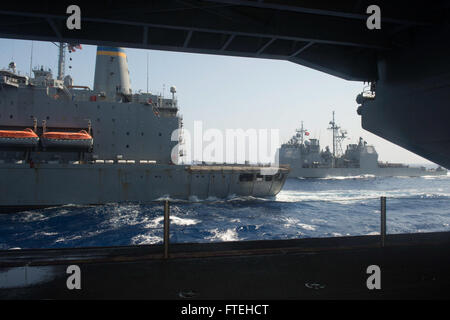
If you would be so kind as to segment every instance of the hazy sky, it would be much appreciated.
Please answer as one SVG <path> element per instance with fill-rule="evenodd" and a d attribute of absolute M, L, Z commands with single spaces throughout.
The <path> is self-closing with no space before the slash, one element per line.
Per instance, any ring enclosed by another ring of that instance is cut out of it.
<path fill-rule="evenodd" d="M 354 97 L 363 90 L 363 83 L 348 81 L 286 61 L 180 53 L 164 51 L 133 49 L 126 49 L 129 65 L 132 87 L 134 91 L 141 90 L 146 91 L 147 83 L 147 52 L 149 57 L 149 90 L 154 93 L 162 93 L 165 85 L 165 96 L 170 97 L 169 89 L 172 84 L 176 86 L 180 112 L 184 118 L 184 125 L 186 129 L 193 131 L 193 121 L 198 120 L 203 121 L 204 130 L 209 128 L 226 129 L 279 129 L 281 142 L 286 142 L 300 126 L 301 120 L 311 133 L 310 137 L 320 139 L 322 148 L 332 143 L 331 131 L 327 129 L 333 110 L 336 111 L 336 121 L 342 128 L 347 130 L 350 138 L 343 144 L 356 143 L 359 137 L 363 137 L 368 143 L 375 146 L 382 161 L 429 164 L 427 160 L 370 133 L 362 129 L 360 117 L 356 113 L 357 104 Z M 76 85 L 87 85 L 92 88 L 94 76 L 96 52 L 96 46 L 83 45 L 83 49 L 66 55 L 66 74 L 71 74 Z M 29 74 L 32 41 L 0 39 L 0 54 L 1 68 L 6 68 L 10 61 L 16 62 L 18 70 L 23 74 Z M 43 65 L 52 69 L 56 78 L 58 49 L 53 43 L 33 41 L 33 66 Z"/>

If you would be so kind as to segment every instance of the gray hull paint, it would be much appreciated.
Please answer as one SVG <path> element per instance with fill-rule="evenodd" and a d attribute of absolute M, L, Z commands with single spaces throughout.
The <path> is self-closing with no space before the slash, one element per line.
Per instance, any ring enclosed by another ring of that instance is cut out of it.
<path fill-rule="evenodd" d="M 33 168 L 26 164 L 0 164 L 0 191 L 0 207 L 31 207 L 54 206 L 68 204 L 101 204 L 115 202 L 149 202 L 162 198 L 183 199 L 187 200 L 224 198 L 237 195 L 261 197 L 274 196 L 280 191 L 286 179 L 287 174 L 282 175 L 280 179 L 274 179 L 270 181 L 259 181 L 255 178 L 252 182 L 239 181 L 239 176 L 243 171 L 233 172 L 232 166 L 224 172 L 210 171 L 196 172 L 190 170 L 190 166 L 177 165 L 137 164 L 41 164 Z"/>
<path fill-rule="evenodd" d="M 302 122 L 301 128 L 296 130 L 296 133 L 287 143 L 283 144 L 279 150 L 280 158 L 280 163 L 289 165 L 291 169 L 289 176 L 291 178 L 312 178 L 343 177 L 369 175 L 380 176 L 401 176 L 412 177 L 425 176 L 446 175 L 447 171 L 441 168 L 428 170 L 424 167 L 412 167 L 403 164 L 383 163 L 378 161 L 378 154 L 374 146 L 370 145 L 360 137 L 358 143 L 354 144 L 348 144 L 344 153 L 342 149 L 342 141 L 347 138 L 347 132 L 335 123 L 335 114 L 333 111 L 333 117 L 329 129 L 333 130 L 333 153 L 327 146 L 324 151 L 320 149 L 320 144 L 318 139 L 308 139 L 304 137 L 309 135 Z"/>
<path fill-rule="evenodd" d="M 8 134 L 15 130 L 23 131 L 30 128 L 42 141 L 32 146 L 13 145 L 4 139 L 0 140 L 0 209 L 12 208 L 55 206 L 69 204 L 101 204 L 115 202 L 149 202 L 162 198 L 183 199 L 187 200 L 223 198 L 235 196 L 271 197 L 279 193 L 288 175 L 287 168 L 279 168 L 279 174 L 264 175 L 260 166 L 236 165 L 175 165 L 180 162 L 182 141 L 179 130 L 182 126 L 182 119 L 178 114 L 178 107 L 175 87 L 171 87 L 172 99 L 149 93 L 132 93 L 128 73 L 127 60 L 124 50 L 120 48 L 102 47 L 97 50 L 94 91 L 82 86 L 74 86 L 70 78 L 53 79 L 50 70 L 34 69 L 35 77 L 31 79 L 21 76 L 14 70 L 0 70 L 0 129 Z M 81 130 L 88 132 L 93 138 L 80 149 L 81 141 L 45 140 L 44 132 L 77 132 Z"/>
<path fill-rule="evenodd" d="M 419 168 L 386 168 L 368 169 L 366 170 L 358 168 L 301 168 L 291 167 L 291 171 L 288 178 L 310 178 L 343 177 L 367 175 L 382 176 L 386 177 L 391 176 L 417 177 L 420 176 L 427 176 L 446 175 L 445 171 L 442 172 L 434 170 L 426 170 Z"/>

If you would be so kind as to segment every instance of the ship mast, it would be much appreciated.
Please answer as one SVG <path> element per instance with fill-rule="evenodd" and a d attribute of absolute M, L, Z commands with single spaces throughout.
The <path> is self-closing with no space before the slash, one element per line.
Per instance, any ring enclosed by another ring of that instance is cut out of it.
<path fill-rule="evenodd" d="M 31 80 L 32 77 L 32 69 L 33 53 L 33 47 L 34 41 L 32 41 L 31 44 L 30 62 L 30 67 L 29 76 Z"/>
<path fill-rule="evenodd" d="M 341 127 L 336 124 L 335 119 L 335 111 L 333 111 L 332 115 L 332 121 L 330 121 L 330 125 L 329 130 L 332 130 L 333 136 L 333 148 L 332 163 L 332 167 L 335 167 L 336 163 L 336 159 L 337 157 L 342 155 L 343 154 L 342 145 L 342 141 L 344 141 L 347 137 L 347 131 L 345 130 L 341 130 Z"/>
<path fill-rule="evenodd" d="M 149 54 L 147 50 L 147 82 L 146 93 L 149 93 Z"/>
<path fill-rule="evenodd" d="M 332 130 L 333 135 L 333 139 L 332 154 L 333 154 L 332 161 L 332 167 L 335 167 L 336 151 L 336 139 L 337 131 L 338 131 L 340 127 L 338 126 L 337 125 L 335 121 L 335 111 L 333 111 L 332 114 L 332 121 L 328 124 L 330 124 L 329 130 Z"/>
<path fill-rule="evenodd" d="M 59 49 L 58 64 L 58 74 L 57 78 L 58 80 L 62 80 L 64 78 L 65 68 L 65 49 L 67 45 L 65 43 L 61 42 L 57 45 Z"/>
<path fill-rule="evenodd" d="M 304 140 L 304 130 L 303 121 L 301 121 L 301 128 L 300 133 L 301 131 L 301 135 L 300 137 L 301 141 L 300 141 L 303 146 Z"/>
<path fill-rule="evenodd" d="M 300 145 L 303 145 L 304 141 L 304 135 L 307 131 L 308 130 L 304 129 L 303 122 L 302 120 L 301 124 L 301 128 L 296 130 L 297 133 L 297 137 L 301 138 L 300 139 Z"/>

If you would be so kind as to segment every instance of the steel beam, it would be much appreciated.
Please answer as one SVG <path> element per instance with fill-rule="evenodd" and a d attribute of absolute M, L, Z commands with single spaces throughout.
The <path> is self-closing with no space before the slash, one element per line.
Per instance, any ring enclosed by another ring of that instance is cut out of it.
<path fill-rule="evenodd" d="M 259 1 L 237 0 L 205 0 L 203 1 L 218 3 L 234 5 L 239 6 L 244 6 L 257 8 L 264 9 L 286 11 L 292 12 L 303 13 L 314 15 L 318 15 L 350 19 L 361 20 L 367 20 L 368 15 L 350 12 L 337 11 L 331 10 L 327 10 L 315 8 L 310 8 L 302 6 L 284 5 L 284 4 L 269 2 L 271 1 Z M 409 20 L 394 18 L 387 17 L 381 16 L 382 22 L 397 24 L 401 24 L 427 26 L 431 25 L 431 23 L 422 21 L 413 20 Z"/>
<path fill-rule="evenodd" d="M 371 42 L 367 36 L 354 30 L 354 35 L 344 34 L 346 32 L 338 32 L 324 26 L 319 30 L 306 29 L 305 26 L 313 24 L 313 21 L 298 21 L 298 30 L 294 30 L 290 27 L 285 27 L 284 30 L 264 30 L 264 28 L 260 28 L 244 26 L 234 27 L 228 24 L 220 24 L 214 21 L 218 19 L 206 20 L 202 23 L 198 22 L 189 24 L 181 21 L 178 22 L 165 20 L 158 23 L 134 20 L 125 20 L 121 19 L 92 17 L 87 16 L 83 18 L 83 22 L 92 22 L 100 25 L 105 24 L 105 27 L 110 24 L 135 26 L 173 30 L 213 33 L 216 33 L 228 35 L 273 38 L 284 40 L 323 43 L 336 45 L 362 47 L 376 49 L 389 49 L 388 45 L 375 36 Z M 63 15 L 56 15 L 52 14 L 8 11 L 0 10 L 0 15 L 38 18 L 64 21 L 68 18 Z M 317 25 L 323 25 L 324 21 L 317 21 Z M 339 25 L 333 25 L 334 30 L 339 29 Z M 354 29 L 347 25 L 344 29 Z"/>

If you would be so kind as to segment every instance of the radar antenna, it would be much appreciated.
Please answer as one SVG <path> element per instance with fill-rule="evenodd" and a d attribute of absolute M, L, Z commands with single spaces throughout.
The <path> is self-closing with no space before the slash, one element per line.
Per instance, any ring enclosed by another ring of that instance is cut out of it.
<path fill-rule="evenodd" d="M 336 136 L 336 152 L 338 157 L 342 155 L 343 155 L 343 150 L 342 143 L 346 138 L 347 140 L 347 131 L 345 130 L 339 130 L 339 135 Z"/>
<path fill-rule="evenodd" d="M 332 167 L 335 167 L 336 158 L 343 154 L 342 143 L 346 138 L 347 140 L 347 132 L 346 130 L 342 130 L 340 126 L 339 127 L 335 121 L 335 111 L 333 111 L 332 114 L 332 121 L 329 122 L 330 126 L 327 130 L 332 130 L 333 136 L 333 143 L 332 154 L 333 156 Z"/>
<path fill-rule="evenodd" d="M 297 141 L 299 140 L 297 139 L 298 137 L 300 141 L 300 145 L 303 145 L 304 143 L 304 136 L 307 135 L 308 137 L 309 133 L 308 130 L 304 128 L 303 124 L 303 120 L 301 123 L 301 128 L 296 130 L 296 136 L 295 136 Z"/>

